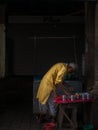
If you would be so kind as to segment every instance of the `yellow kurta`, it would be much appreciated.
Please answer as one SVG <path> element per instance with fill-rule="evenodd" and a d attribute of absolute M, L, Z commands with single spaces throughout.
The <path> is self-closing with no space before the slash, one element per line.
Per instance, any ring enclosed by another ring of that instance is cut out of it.
<path fill-rule="evenodd" d="M 65 75 L 67 74 L 67 64 L 63 63 L 58 63 L 54 65 L 50 68 L 50 69 L 43 77 L 41 81 L 38 89 L 37 96 L 38 101 L 42 104 L 45 104 L 46 103 L 51 92 L 56 90 L 57 84 L 58 86 L 61 82 L 62 83 L 63 80 Z"/>

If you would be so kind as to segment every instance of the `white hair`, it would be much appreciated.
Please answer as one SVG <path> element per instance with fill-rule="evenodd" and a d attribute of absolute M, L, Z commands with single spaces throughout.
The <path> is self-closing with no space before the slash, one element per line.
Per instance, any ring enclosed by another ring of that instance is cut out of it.
<path fill-rule="evenodd" d="M 70 68 L 71 67 L 75 70 L 77 67 L 77 65 L 73 62 L 71 63 L 69 63 Z"/>

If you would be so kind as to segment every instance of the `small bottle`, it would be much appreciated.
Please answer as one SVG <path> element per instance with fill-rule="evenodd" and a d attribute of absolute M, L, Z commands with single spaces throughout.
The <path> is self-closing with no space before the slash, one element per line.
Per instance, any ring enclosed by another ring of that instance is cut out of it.
<path fill-rule="evenodd" d="M 74 95 L 71 95 L 71 101 L 74 101 Z"/>
<path fill-rule="evenodd" d="M 62 100 L 65 101 L 66 99 L 66 95 L 62 95 Z"/>
<path fill-rule="evenodd" d="M 76 100 L 77 99 L 79 99 L 80 98 L 80 94 L 79 93 L 75 93 Z"/>

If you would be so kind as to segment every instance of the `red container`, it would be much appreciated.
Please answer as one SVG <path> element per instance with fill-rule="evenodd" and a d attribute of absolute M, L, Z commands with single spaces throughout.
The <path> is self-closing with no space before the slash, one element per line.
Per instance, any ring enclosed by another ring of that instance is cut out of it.
<path fill-rule="evenodd" d="M 44 126 L 45 130 L 55 130 L 56 124 L 54 123 L 46 123 Z"/>

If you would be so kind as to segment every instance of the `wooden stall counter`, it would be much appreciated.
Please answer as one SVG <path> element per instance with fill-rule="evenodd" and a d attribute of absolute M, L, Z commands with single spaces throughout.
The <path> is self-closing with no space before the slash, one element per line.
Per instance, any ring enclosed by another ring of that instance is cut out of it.
<path fill-rule="evenodd" d="M 90 110 L 90 114 L 89 115 L 91 121 L 92 119 L 92 106 L 94 105 L 92 105 L 95 100 L 96 99 L 92 98 L 86 99 L 88 98 L 84 99 L 86 98 L 82 99 L 83 98 L 75 99 L 68 99 L 62 100 L 62 95 L 58 96 L 54 99 L 54 101 L 57 105 L 58 103 L 59 108 L 58 117 L 58 125 L 60 129 L 62 126 L 64 116 L 68 121 L 70 125 L 70 127 L 76 129 L 78 126 L 77 114 L 79 105 L 81 103 L 84 105 L 82 106 L 87 106 L 84 104 L 90 103 L 91 104 L 90 108 L 91 106 Z M 71 116 L 70 118 L 67 112 L 66 109 L 71 109 Z M 82 107 L 85 108 L 86 110 L 86 107 Z M 85 111 L 84 109 L 83 111 Z"/>

